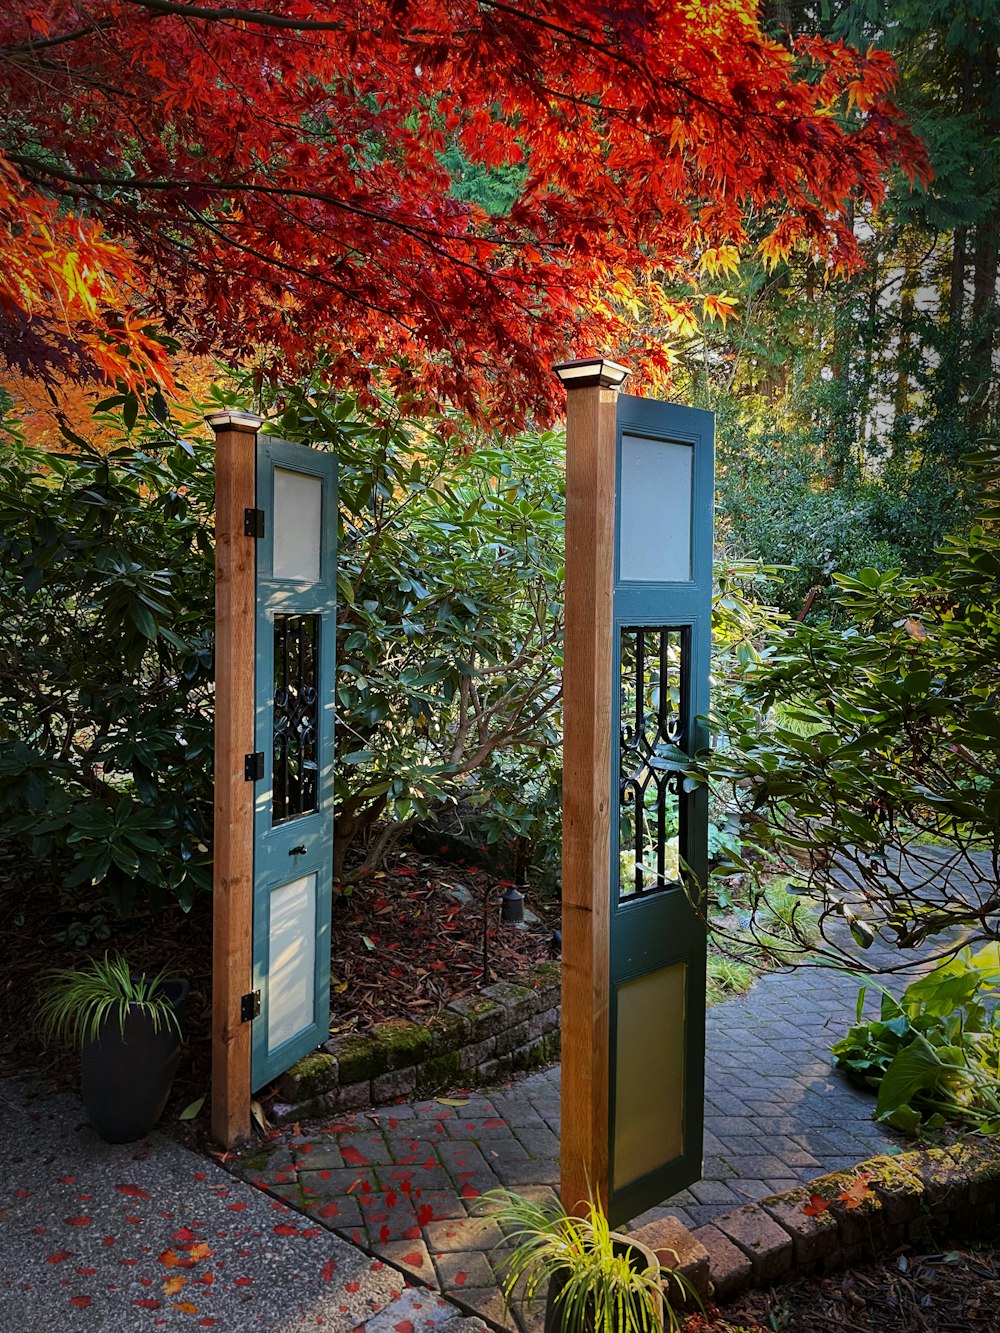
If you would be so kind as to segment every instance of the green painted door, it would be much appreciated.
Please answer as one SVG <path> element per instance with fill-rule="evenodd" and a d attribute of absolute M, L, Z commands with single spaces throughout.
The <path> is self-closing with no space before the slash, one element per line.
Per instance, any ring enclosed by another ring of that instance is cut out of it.
<path fill-rule="evenodd" d="M 331 454 L 261 435 L 257 445 L 257 505 L 264 522 L 257 549 L 255 709 L 255 841 L 253 951 L 254 986 L 261 999 L 253 1027 L 251 1083 L 256 1091 L 328 1037 L 332 882 L 337 492 L 336 458 Z"/>
<path fill-rule="evenodd" d="M 710 413 L 621 394 L 618 404 L 613 680 L 616 684 L 615 729 L 612 746 L 612 793 L 619 801 L 612 815 L 609 1215 L 616 1226 L 701 1178 L 703 1130 L 705 990 L 705 929 L 698 902 L 707 878 L 707 794 L 685 791 L 678 769 L 682 756 L 708 743 L 702 718 L 707 714 L 711 626 L 714 417 Z"/>

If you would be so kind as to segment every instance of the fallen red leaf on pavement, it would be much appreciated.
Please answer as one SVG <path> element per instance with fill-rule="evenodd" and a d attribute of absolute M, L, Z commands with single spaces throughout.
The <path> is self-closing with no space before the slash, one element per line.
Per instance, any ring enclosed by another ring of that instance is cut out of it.
<path fill-rule="evenodd" d="M 83 1227 L 91 1224 L 93 1219 L 89 1216 L 82 1216 L 78 1217 L 68 1217 L 63 1220 L 68 1225 L 76 1227 Z"/>
<path fill-rule="evenodd" d="M 114 1187 L 118 1192 L 124 1195 L 137 1198 L 147 1199 L 151 1197 L 149 1193 L 138 1186 L 133 1184 L 119 1184 Z"/>
<path fill-rule="evenodd" d="M 88 1308 L 91 1302 L 91 1297 L 88 1295 L 77 1295 L 69 1298 L 71 1305 L 83 1309 Z"/>
<path fill-rule="evenodd" d="M 65 1250 L 61 1250 L 47 1255 L 47 1263 L 54 1265 L 60 1263 L 71 1256 L 72 1252 Z"/>

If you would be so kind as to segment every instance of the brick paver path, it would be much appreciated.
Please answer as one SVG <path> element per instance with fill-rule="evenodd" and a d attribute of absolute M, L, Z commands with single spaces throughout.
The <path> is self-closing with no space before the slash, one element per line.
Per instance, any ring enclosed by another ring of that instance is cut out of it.
<path fill-rule="evenodd" d="M 496 1285 L 503 1258 L 497 1226 L 477 1213 L 479 1195 L 502 1184 L 524 1193 L 547 1191 L 558 1182 L 559 1067 L 486 1092 L 340 1115 L 327 1124 L 288 1131 L 230 1168 L 327 1226 L 438 1288 L 500 1329 L 541 1330 L 538 1308 L 507 1313 Z M 853 1020 L 857 981 L 832 971 L 806 967 L 792 973 L 764 976 L 747 996 L 718 1005 L 708 1015 L 705 1156 L 703 1180 L 633 1223 L 671 1214 L 694 1228 L 720 1213 L 884 1151 L 894 1139 L 870 1119 L 874 1100 L 851 1087 L 832 1068 L 828 1049 Z"/>

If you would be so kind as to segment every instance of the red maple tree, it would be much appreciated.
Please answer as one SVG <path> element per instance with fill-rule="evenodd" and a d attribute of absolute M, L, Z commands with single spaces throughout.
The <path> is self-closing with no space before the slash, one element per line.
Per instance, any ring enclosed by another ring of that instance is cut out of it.
<path fill-rule="evenodd" d="M 139 384 L 167 376 L 167 355 L 151 338 L 153 322 L 193 351 L 211 350 L 295 371 L 321 355 L 332 381 L 362 389 L 376 376 L 506 422 L 550 417 L 557 392 L 547 367 L 568 354 L 604 349 L 655 375 L 668 367 L 668 342 L 703 313 L 725 317 L 730 305 L 718 291 L 698 295 L 706 274 L 716 283 L 751 245 L 773 263 L 800 246 L 833 271 L 858 263 L 852 210 L 878 205 L 890 164 L 925 174 L 923 150 L 890 101 L 895 72 L 887 55 L 810 38 L 791 47 L 764 35 L 753 0 L 557 0 L 535 7 L 502 0 L 248 0 L 232 6 L 193 0 L 9 0 L 0 17 L 0 89 L 8 109 L 0 133 L 0 313 L 6 359 L 29 373 L 69 368 Z M 454 155 L 470 168 L 504 170 L 514 182 L 511 207 L 490 214 L 456 190 Z"/>

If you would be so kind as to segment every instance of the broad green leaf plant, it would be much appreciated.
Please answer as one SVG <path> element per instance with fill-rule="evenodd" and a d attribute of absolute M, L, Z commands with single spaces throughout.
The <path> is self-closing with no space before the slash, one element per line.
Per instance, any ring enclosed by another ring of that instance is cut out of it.
<path fill-rule="evenodd" d="M 887 989 L 867 979 L 858 996 L 856 1021 L 846 1036 L 831 1048 L 837 1063 L 851 1079 L 878 1092 L 874 1117 L 910 1135 L 952 1124 L 990 1134 L 1000 1132 L 1000 1011 L 993 1004 L 1000 989 L 1000 945 L 994 942 L 975 953 L 967 949 L 910 984 L 898 999 Z M 874 987 L 882 994 L 879 1019 L 864 1021 L 863 1009 L 868 989 Z"/>

